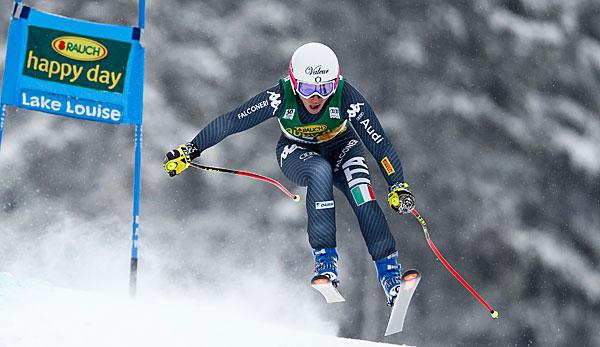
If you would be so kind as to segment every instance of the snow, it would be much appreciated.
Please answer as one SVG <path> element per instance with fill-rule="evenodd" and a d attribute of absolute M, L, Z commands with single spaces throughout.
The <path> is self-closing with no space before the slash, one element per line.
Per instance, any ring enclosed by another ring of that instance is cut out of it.
<path fill-rule="evenodd" d="M 518 231 L 512 232 L 510 237 L 508 238 L 516 250 L 527 256 L 537 256 L 550 268 L 561 274 L 568 281 L 570 281 L 572 286 L 579 288 L 582 292 L 586 294 L 589 300 L 594 303 L 600 302 L 600 275 L 594 265 L 590 263 L 580 254 L 572 250 L 562 242 L 548 235 L 544 231 L 530 230 L 525 231 Z M 573 274 L 582 273 L 587 274 L 584 276 L 580 276 L 577 281 L 572 281 Z"/>
<path fill-rule="evenodd" d="M 587 172 L 591 175 L 596 175 L 600 170 L 600 122 L 592 112 L 566 97 L 545 97 L 537 93 L 528 93 L 528 100 L 530 112 L 534 120 L 533 129 L 538 129 L 546 137 L 550 139 L 553 146 L 569 155 L 573 165 Z"/>
<path fill-rule="evenodd" d="M 521 48 L 525 49 L 530 48 L 532 43 L 537 42 L 542 42 L 551 45 L 560 45 L 564 43 L 566 39 L 559 26 L 550 22 L 526 20 L 507 11 L 498 10 L 493 12 L 489 19 L 490 27 L 499 31 L 508 31 L 514 33 L 517 38 L 521 41 Z"/>
<path fill-rule="evenodd" d="M 146 233 L 143 240 L 138 280 L 138 296 L 134 299 L 128 298 L 128 251 L 127 236 L 108 227 L 117 224 L 114 220 L 85 220 L 55 212 L 50 213 L 61 221 L 45 226 L 46 234 L 33 236 L 27 232 L 30 222 L 19 216 L 4 219 L 0 243 L 1 266 L 0 271 L 0 347 L 144 346 L 310 346 L 316 341 L 324 341 L 331 346 L 378 346 L 372 342 L 340 339 L 340 322 L 350 318 L 340 310 L 352 308 L 357 302 L 335 307 L 327 305 L 322 297 L 301 278 L 284 274 L 279 266 L 283 263 L 270 253 L 265 262 L 259 260 L 263 252 L 249 257 L 244 254 L 228 254 L 216 268 L 213 253 L 216 247 L 206 240 L 216 237 L 207 231 L 198 234 L 204 242 L 198 243 L 191 238 L 181 239 L 177 230 L 170 230 L 168 238 Z M 378 332 L 368 339 L 383 338 L 385 327 L 383 321 Z M 27 206 L 43 214 L 41 207 L 34 201 Z M 405 335 L 395 334 L 392 341 L 403 342 Z M 208 223 L 209 218 L 201 214 L 193 217 Z M 192 247 L 173 244 L 177 239 Z M 268 234 L 276 240 L 281 236 Z M 52 206 L 60 211 L 63 206 Z M 267 287 L 265 277 L 271 282 Z M 187 270 L 191 266 L 198 270 Z"/>
<path fill-rule="evenodd" d="M 276 314 L 266 317 L 252 310 L 243 296 L 232 298 L 195 298 L 179 295 L 169 297 L 154 295 L 142 296 L 132 299 L 121 293 L 84 291 L 58 287 L 42 280 L 19 279 L 6 272 L 0 274 L 0 347 L 57 346 L 65 347 L 74 346 L 289 346 L 309 346 L 317 343 L 328 346 L 392 346 L 386 344 L 340 338 L 332 336 L 336 328 L 325 322 L 318 328 L 306 326 L 294 327 L 287 326 Z M 329 333 L 325 333 L 329 329 L 334 329 Z"/>

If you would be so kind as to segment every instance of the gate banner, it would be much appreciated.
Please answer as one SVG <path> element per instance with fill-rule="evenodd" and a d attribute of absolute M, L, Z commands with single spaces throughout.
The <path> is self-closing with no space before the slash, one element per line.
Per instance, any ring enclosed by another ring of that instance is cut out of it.
<path fill-rule="evenodd" d="M 10 24 L 2 90 L 2 103 L 42 112 L 88 120 L 116 124 L 142 125 L 143 82 L 144 76 L 144 49 L 140 43 L 141 30 L 137 28 L 89 22 L 45 13 L 26 6 L 16 5 Z"/>

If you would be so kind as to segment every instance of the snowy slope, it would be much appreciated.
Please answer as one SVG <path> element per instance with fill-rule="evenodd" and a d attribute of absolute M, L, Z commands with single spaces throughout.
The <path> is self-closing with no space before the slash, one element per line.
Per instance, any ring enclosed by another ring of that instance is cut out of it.
<path fill-rule="evenodd" d="M 46 282 L 37 280 L 20 280 L 7 273 L 0 273 L 0 347 L 49 346 L 201 346 L 310 346 L 318 341 L 320 345 L 335 346 L 390 346 L 392 345 L 333 337 L 336 328 L 327 323 L 319 329 L 308 329 L 304 327 L 293 329 L 278 321 L 277 314 L 267 319 L 248 310 L 244 303 L 244 298 L 201 300 L 177 296 L 171 298 L 159 297 L 140 297 L 132 300 L 123 295 L 67 289 L 53 286 Z M 326 329 L 331 329 L 331 334 L 325 335 Z"/>

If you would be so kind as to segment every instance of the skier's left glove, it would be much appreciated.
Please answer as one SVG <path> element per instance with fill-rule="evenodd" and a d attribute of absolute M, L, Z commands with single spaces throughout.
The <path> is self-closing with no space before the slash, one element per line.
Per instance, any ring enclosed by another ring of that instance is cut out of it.
<path fill-rule="evenodd" d="M 164 160 L 163 166 L 170 177 L 172 177 L 179 174 L 190 166 L 191 161 L 195 158 L 199 156 L 199 152 L 195 145 L 192 142 L 180 145 L 177 149 L 172 150 L 165 155 Z"/>
<path fill-rule="evenodd" d="M 393 185 L 389 187 L 388 202 L 392 209 L 401 214 L 405 214 L 410 213 L 415 207 L 415 198 L 413 194 L 407 189 L 409 185 L 406 183 L 398 183 Z"/>

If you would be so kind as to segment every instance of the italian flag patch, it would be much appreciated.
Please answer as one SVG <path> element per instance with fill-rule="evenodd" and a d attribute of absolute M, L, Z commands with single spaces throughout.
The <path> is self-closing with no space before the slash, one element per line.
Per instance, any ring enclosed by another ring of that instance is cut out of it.
<path fill-rule="evenodd" d="M 359 206 L 365 203 L 376 199 L 372 188 L 370 184 L 361 184 L 352 188 L 351 191 L 357 206 Z"/>

